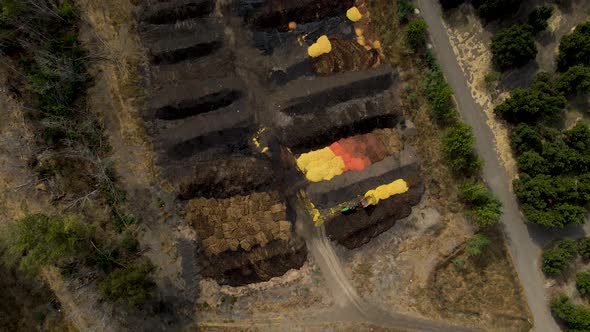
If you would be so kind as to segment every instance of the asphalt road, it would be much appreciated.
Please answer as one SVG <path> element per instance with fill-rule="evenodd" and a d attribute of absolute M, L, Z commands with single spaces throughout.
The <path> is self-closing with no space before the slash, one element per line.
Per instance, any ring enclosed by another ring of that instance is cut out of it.
<path fill-rule="evenodd" d="M 429 28 L 430 38 L 438 60 L 448 81 L 454 92 L 459 111 L 464 121 L 473 127 L 477 151 L 485 163 L 483 174 L 485 180 L 504 206 L 504 214 L 501 220 L 509 244 L 510 252 L 525 293 L 534 322 L 534 330 L 547 332 L 560 330 L 550 312 L 547 293 L 544 284 L 545 280 L 540 269 L 540 258 L 542 247 L 558 237 L 568 236 L 576 238 L 584 236 L 586 232 L 581 228 L 572 228 L 560 231 L 548 230 L 529 224 L 525 224 L 524 219 L 519 209 L 515 195 L 510 190 L 510 179 L 501 163 L 497 153 L 495 139 L 486 121 L 486 116 L 483 110 L 472 97 L 465 76 L 458 63 L 451 46 L 443 20 L 440 6 L 436 0 L 417 0 L 418 7 Z"/>
<path fill-rule="evenodd" d="M 297 216 L 296 223 L 297 231 L 305 240 L 309 251 L 314 259 L 315 263 L 319 266 L 326 283 L 334 297 L 335 302 L 338 309 L 332 314 L 340 317 L 345 316 L 346 320 L 353 321 L 368 322 L 378 326 L 414 331 L 443 332 L 458 332 L 479 331 L 474 329 L 450 325 L 442 322 L 438 322 L 385 311 L 375 304 L 369 302 L 360 297 L 348 279 L 343 270 L 339 259 L 334 250 L 332 243 L 327 239 L 324 228 L 315 226 L 309 213 L 300 200 L 292 196 L 290 204 L 294 207 Z"/>

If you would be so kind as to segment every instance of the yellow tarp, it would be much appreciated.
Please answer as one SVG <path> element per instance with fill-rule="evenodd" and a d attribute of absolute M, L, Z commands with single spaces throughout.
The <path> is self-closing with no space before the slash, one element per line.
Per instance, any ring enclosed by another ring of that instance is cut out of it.
<path fill-rule="evenodd" d="M 345 168 L 345 164 L 342 158 L 335 155 L 329 147 L 328 147 L 303 154 L 297 159 L 297 165 L 305 174 L 307 179 L 312 182 L 318 182 L 331 179 L 336 176 L 342 174 Z"/>
<path fill-rule="evenodd" d="M 354 6 L 347 10 L 346 15 L 349 20 L 353 22 L 355 22 L 359 21 L 362 17 L 362 15 L 356 6 Z"/>
<path fill-rule="evenodd" d="M 381 200 L 386 199 L 394 195 L 403 193 L 407 192 L 409 188 L 406 182 L 402 179 L 398 179 L 389 184 L 383 185 L 376 188 L 368 191 L 364 196 L 367 200 L 370 205 L 375 205 Z"/>
<path fill-rule="evenodd" d="M 330 53 L 332 49 L 331 43 L 326 35 L 322 35 L 317 39 L 316 43 L 315 43 L 308 47 L 308 55 L 314 58 L 320 56 L 320 55 Z"/>

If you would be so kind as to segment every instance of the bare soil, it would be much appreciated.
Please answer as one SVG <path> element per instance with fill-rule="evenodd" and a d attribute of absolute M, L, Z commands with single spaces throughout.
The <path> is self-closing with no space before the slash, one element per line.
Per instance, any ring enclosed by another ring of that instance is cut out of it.
<path fill-rule="evenodd" d="M 432 278 L 432 283 L 429 290 L 433 295 L 433 303 L 444 317 L 452 318 L 458 316 L 471 321 L 477 326 L 484 327 L 500 331 L 528 331 L 532 325 L 528 320 L 526 304 L 523 300 L 518 281 L 514 277 L 515 273 L 501 235 L 497 233 L 488 235 L 492 240 L 492 244 L 484 249 L 480 256 L 470 257 L 463 252 L 463 246 L 457 247 L 454 253 L 445 258 L 437 267 L 436 271 Z M 466 262 L 461 266 L 461 262 Z"/>

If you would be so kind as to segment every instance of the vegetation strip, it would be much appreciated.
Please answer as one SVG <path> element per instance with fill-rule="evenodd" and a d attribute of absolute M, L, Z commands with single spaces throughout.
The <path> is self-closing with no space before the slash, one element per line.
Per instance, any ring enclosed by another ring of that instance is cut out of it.
<path fill-rule="evenodd" d="M 146 301 L 153 292 L 154 284 L 148 275 L 153 268 L 150 262 L 140 256 L 140 249 L 134 235 L 138 228 L 130 227 L 139 221 L 127 212 L 125 191 L 118 187 L 116 176 L 107 161 L 110 149 L 99 117 L 88 110 L 86 103 L 86 90 L 92 82 L 87 69 L 94 58 L 83 50 L 78 39 L 80 20 L 75 6 L 69 0 L 28 0 L 22 1 L 0 0 L 0 47 L 3 62 L 15 71 L 14 93 L 26 103 L 28 124 L 36 130 L 37 151 L 31 164 L 38 174 L 37 187 L 51 196 L 59 215 L 29 214 L 11 225 L 8 236 L 4 236 L 2 246 L 8 248 L 4 253 L 4 262 L 14 264 L 33 276 L 49 265 L 60 268 L 64 277 L 76 279 L 90 276 L 100 284 L 101 293 L 107 301 L 136 305 Z M 110 219 L 111 223 L 100 221 Z"/>

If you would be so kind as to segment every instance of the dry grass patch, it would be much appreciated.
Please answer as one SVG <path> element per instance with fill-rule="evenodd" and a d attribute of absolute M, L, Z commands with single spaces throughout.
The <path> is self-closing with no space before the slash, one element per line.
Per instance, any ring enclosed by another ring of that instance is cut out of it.
<path fill-rule="evenodd" d="M 492 242 L 488 247 L 484 248 L 481 255 L 473 257 L 469 257 L 462 246 L 452 255 L 439 264 L 432 278 L 432 283 L 430 287 L 432 302 L 443 316 L 450 317 L 462 316 L 476 323 L 502 330 L 521 331 L 527 331 L 531 326 L 528 320 L 526 305 L 522 299 L 518 282 L 515 277 L 515 272 L 510 262 L 509 256 L 500 234 L 498 232 L 488 235 Z"/>

